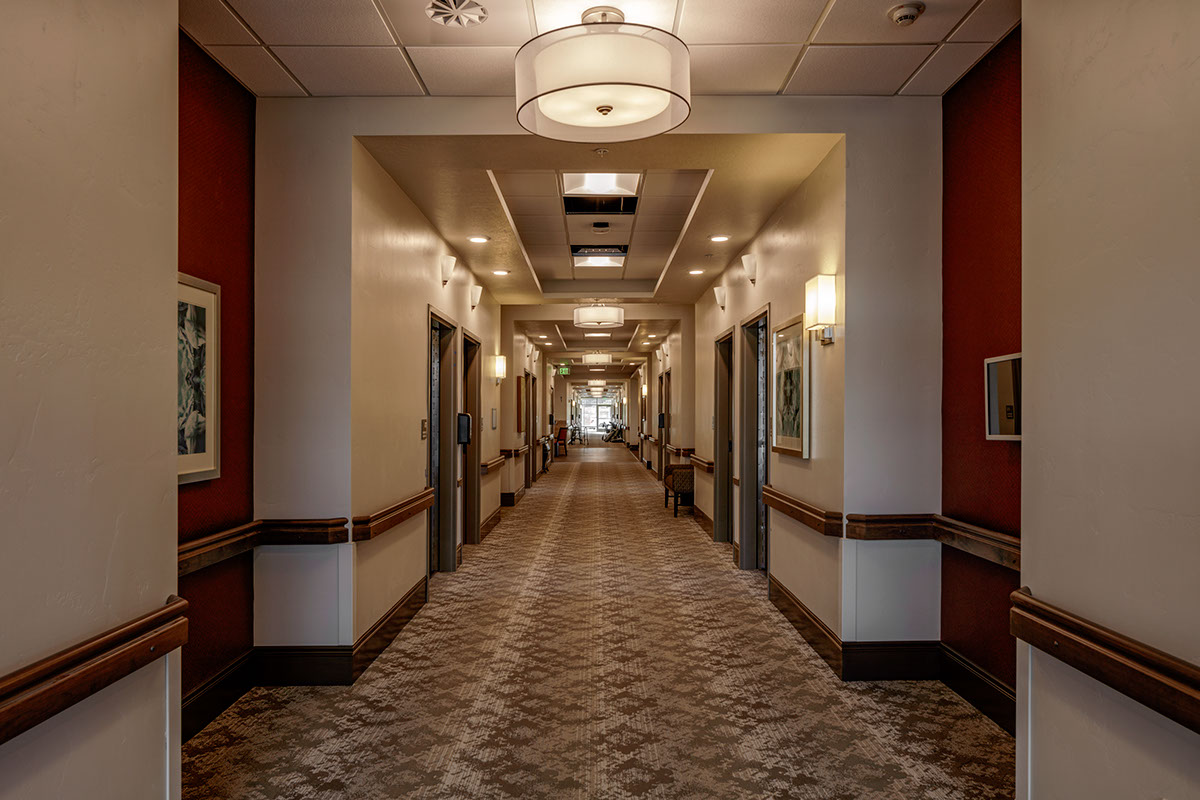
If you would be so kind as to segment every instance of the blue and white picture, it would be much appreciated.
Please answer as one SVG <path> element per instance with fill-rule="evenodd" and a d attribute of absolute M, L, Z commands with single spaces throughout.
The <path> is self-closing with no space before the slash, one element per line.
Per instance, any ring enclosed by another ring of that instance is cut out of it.
<path fill-rule="evenodd" d="M 177 324 L 177 449 L 179 482 L 184 483 L 219 478 L 219 347 L 220 287 L 180 273 L 178 279 Z"/>

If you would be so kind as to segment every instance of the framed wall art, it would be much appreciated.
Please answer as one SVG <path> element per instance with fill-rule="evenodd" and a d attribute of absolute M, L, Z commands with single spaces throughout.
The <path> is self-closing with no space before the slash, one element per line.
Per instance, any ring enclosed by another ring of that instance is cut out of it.
<path fill-rule="evenodd" d="M 220 476 L 220 337 L 220 286 L 180 273 L 178 277 L 177 331 L 177 470 L 179 483 L 188 483 L 214 479 Z"/>
<path fill-rule="evenodd" d="M 807 350 L 808 336 L 804 326 L 804 318 L 801 314 L 777 326 L 772 333 L 773 371 L 773 419 L 771 448 L 773 452 L 804 458 L 809 458 L 809 391 Z"/>

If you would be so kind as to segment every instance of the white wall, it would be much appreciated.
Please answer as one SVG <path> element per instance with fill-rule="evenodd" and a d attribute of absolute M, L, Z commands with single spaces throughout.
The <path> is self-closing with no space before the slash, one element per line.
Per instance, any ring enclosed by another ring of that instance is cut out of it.
<path fill-rule="evenodd" d="M 1026 3 L 1023 27 L 1023 326 L 1026 423 L 1022 448 L 1022 579 L 1035 596 L 1192 662 L 1200 663 L 1200 588 L 1195 565 L 1200 562 L 1200 450 L 1195 432 L 1196 344 L 1200 339 L 1200 272 L 1197 268 L 1195 226 L 1200 214 L 1200 148 L 1200 6 L 1190 0 L 1131 3 L 1121 0 Z M 1022 798 L 1200 798 L 1200 737 L 1033 649 L 1023 646 L 1018 655 L 1018 775 Z"/>
<path fill-rule="evenodd" d="M 5 553 L 0 559 L 0 675 L 159 607 L 176 588 L 175 319 L 177 252 L 177 13 L 174 3 L 13 1 L 5 4 L 0 50 L 5 112 L 0 115 L 0 331 L 0 379 L 4 412 L 0 417 L 0 512 L 5 520 Z M 175 652 L 0 747 L 0 798 L 86 797 L 93 798 L 166 797 L 178 795 L 178 659 Z"/>

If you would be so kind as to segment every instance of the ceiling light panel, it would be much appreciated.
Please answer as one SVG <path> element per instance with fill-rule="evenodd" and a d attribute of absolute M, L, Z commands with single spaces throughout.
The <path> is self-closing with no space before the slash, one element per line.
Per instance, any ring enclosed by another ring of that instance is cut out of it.
<path fill-rule="evenodd" d="M 563 196 L 637 196 L 641 173 L 586 173 L 564 172 L 562 176 Z"/>
<path fill-rule="evenodd" d="M 534 0 L 533 4 L 534 16 L 538 34 L 564 27 L 579 24 L 583 12 L 598 4 L 592 0 Z M 623 13 L 627 22 L 655 27 L 669 31 L 673 31 L 677 4 L 676 0 L 625 0 L 615 4 Z"/>

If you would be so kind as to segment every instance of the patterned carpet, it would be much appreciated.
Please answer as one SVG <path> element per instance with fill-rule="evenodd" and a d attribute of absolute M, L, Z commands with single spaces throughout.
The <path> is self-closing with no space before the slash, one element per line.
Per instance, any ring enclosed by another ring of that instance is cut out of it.
<path fill-rule="evenodd" d="M 467 546 L 459 572 L 433 576 L 429 603 L 353 687 L 256 688 L 189 742 L 183 750 L 184 798 L 711 798 L 770 797 L 916 800 L 920 798 L 988 799 L 1013 797 L 1013 739 L 938 682 L 841 683 L 768 601 L 764 575 L 734 569 L 729 544 L 713 544 L 687 514 L 672 518 L 650 473 L 619 446 L 575 448 L 533 487 L 480 546 Z"/>

